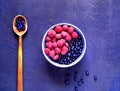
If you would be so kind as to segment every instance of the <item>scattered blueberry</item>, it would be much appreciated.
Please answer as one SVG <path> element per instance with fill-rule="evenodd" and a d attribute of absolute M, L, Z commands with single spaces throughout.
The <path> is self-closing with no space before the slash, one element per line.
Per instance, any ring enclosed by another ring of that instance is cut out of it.
<path fill-rule="evenodd" d="M 81 81 L 78 81 L 78 86 L 81 86 Z"/>
<path fill-rule="evenodd" d="M 66 85 L 69 85 L 69 81 L 70 80 L 66 79 L 64 81 Z"/>
<path fill-rule="evenodd" d="M 97 81 L 97 76 L 94 76 L 94 81 Z"/>
<path fill-rule="evenodd" d="M 84 79 L 81 79 L 81 83 L 83 84 L 84 83 Z"/>
<path fill-rule="evenodd" d="M 76 85 L 74 88 L 75 91 L 78 91 L 78 87 Z"/>
<path fill-rule="evenodd" d="M 88 75 L 89 77 L 89 72 L 87 71 L 85 71 L 87 77 Z"/>
<path fill-rule="evenodd" d="M 74 76 L 74 81 L 77 81 L 77 76 Z"/>

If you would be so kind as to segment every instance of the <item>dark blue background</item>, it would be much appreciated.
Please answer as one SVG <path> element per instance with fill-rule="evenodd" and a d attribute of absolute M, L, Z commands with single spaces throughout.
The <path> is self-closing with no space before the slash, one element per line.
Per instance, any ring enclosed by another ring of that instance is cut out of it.
<path fill-rule="evenodd" d="M 23 38 L 23 52 L 24 86 L 24 91 L 74 91 L 74 86 L 78 86 L 79 91 L 120 91 L 120 0 L 0 0 L 0 91 L 17 91 L 17 58 L 18 40 L 18 36 L 15 35 L 13 31 L 12 26 L 13 19 L 16 15 L 20 14 L 24 15 L 27 19 L 28 23 L 28 29 L 27 33 Z M 74 24 L 82 30 L 86 38 L 87 42 L 87 50 L 85 55 L 83 59 L 78 64 L 73 67 L 67 69 L 63 69 L 57 68 L 48 63 L 44 57 L 42 53 L 41 44 L 43 36 L 47 29 L 53 25 L 61 22 L 66 22 Z M 85 83 L 79 87 L 75 81 L 74 83 L 73 76 L 75 71 L 78 71 L 78 79 L 84 78 Z M 70 83 L 67 87 L 64 82 L 66 72 L 70 72 L 70 78 L 69 76 Z M 87 78 L 85 75 L 85 70 L 88 70 L 90 74 Z M 95 74 L 98 78 L 97 82 L 94 82 L 93 77 Z"/>

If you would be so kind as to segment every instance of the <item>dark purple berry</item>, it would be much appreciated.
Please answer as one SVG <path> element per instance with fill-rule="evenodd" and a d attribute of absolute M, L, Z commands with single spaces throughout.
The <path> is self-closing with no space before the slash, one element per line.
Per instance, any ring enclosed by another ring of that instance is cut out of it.
<path fill-rule="evenodd" d="M 78 81 L 78 86 L 81 86 L 81 81 Z"/>
<path fill-rule="evenodd" d="M 69 85 L 69 81 L 70 80 L 66 79 L 64 81 L 66 85 Z"/>
<path fill-rule="evenodd" d="M 78 87 L 76 85 L 74 88 L 75 91 L 78 91 Z"/>
<path fill-rule="evenodd" d="M 75 75 L 74 77 L 74 81 L 77 81 L 77 77 Z"/>
<path fill-rule="evenodd" d="M 89 72 L 87 71 L 85 71 L 87 77 L 88 75 L 89 77 Z"/>
<path fill-rule="evenodd" d="M 83 84 L 84 83 L 84 79 L 81 79 L 81 83 Z"/>
<path fill-rule="evenodd" d="M 94 81 L 97 81 L 97 76 L 94 76 Z"/>

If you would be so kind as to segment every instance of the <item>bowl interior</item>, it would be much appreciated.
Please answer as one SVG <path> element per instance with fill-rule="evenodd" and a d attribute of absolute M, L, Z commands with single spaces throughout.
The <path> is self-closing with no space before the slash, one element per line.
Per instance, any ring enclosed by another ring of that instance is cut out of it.
<path fill-rule="evenodd" d="M 71 24 L 67 23 L 60 23 L 56 24 L 49 28 L 45 34 L 42 41 L 42 50 L 45 57 L 48 61 L 49 62 L 55 66 L 63 68 L 70 67 L 78 63 L 83 57 L 85 53 L 86 49 L 86 40 L 84 35 L 81 30 L 77 27 Z M 81 37 L 83 44 L 82 54 L 73 62 L 67 65 L 65 64 L 60 64 L 56 62 L 55 63 L 52 59 L 51 61 L 51 57 L 50 59 L 48 55 L 46 55 L 45 51 L 44 53 L 45 43 L 45 39 L 49 30 L 52 29 L 57 25 L 64 25 L 65 24 L 69 26 L 72 26 L 75 30 L 78 34 L 79 32 L 79 34 Z"/>

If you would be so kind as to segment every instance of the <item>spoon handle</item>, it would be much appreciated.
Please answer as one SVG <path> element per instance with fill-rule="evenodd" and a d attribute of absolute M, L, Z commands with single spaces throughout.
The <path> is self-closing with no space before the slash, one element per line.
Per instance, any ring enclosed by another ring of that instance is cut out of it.
<path fill-rule="evenodd" d="M 18 51 L 18 91 L 23 91 L 23 77 L 22 64 L 22 36 L 19 36 L 19 40 Z"/>

